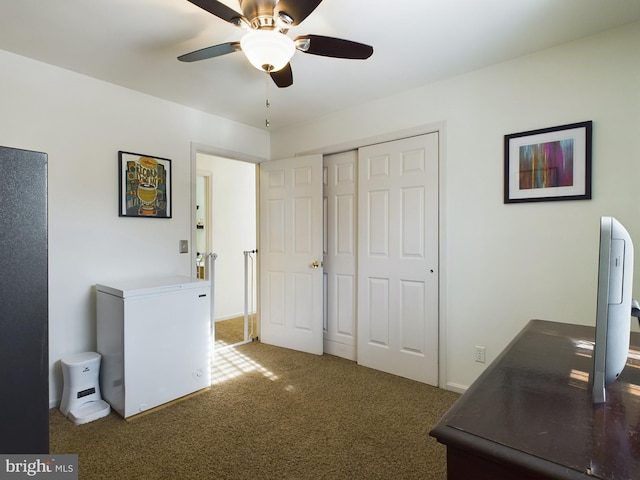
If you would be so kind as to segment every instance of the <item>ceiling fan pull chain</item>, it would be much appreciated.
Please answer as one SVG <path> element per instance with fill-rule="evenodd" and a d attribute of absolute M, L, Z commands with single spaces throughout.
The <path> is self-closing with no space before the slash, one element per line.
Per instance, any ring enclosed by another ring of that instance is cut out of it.
<path fill-rule="evenodd" d="M 267 72 L 266 79 L 266 87 L 265 96 L 266 98 L 265 102 L 266 116 L 265 121 L 265 125 L 267 128 L 270 127 L 269 114 L 270 103 L 269 98 L 269 89 L 270 77 L 268 73 Z"/>

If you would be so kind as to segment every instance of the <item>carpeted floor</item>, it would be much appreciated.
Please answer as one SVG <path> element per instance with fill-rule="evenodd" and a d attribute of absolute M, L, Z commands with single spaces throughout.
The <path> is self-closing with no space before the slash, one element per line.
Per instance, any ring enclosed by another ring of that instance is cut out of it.
<path fill-rule="evenodd" d="M 113 412 L 109 417 L 76 427 L 57 410 L 50 412 L 51 453 L 77 453 L 79 457 L 79 478 L 87 480 L 162 479 L 439 479 L 445 478 L 445 448 L 427 435 L 430 429 L 460 395 L 370 369 L 331 355 L 315 356 L 253 342 L 218 354 L 213 370 L 214 384 L 209 391 L 127 422 Z"/>
<path fill-rule="evenodd" d="M 236 344 L 244 341 L 244 316 L 215 322 L 214 326 L 215 336 L 215 344 L 216 348 L 221 348 L 230 345 Z M 249 319 L 249 335 L 253 334 L 252 323 L 252 316 Z"/>

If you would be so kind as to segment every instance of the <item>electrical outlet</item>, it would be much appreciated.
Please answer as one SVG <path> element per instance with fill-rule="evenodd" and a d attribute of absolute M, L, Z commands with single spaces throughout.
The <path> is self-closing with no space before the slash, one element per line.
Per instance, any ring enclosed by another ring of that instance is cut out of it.
<path fill-rule="evenodd" d="M 484 346 L 476 346 L 475 349 L 475 361 L 481 363 L 485 363 L 486 359 L 486 350 Z"/>
<path fill-rule="evenodd" d="M 180 240 L 179 245 L 179 252 L 182 253 L 188 253 L 188 240 Z"/>

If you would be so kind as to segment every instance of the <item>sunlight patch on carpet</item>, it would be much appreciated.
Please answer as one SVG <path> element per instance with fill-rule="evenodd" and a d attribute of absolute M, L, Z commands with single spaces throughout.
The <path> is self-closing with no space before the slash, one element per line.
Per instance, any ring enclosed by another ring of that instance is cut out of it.
<path fill-rule="evenodd" d="M 278 376 L 255 361 L 239 352 L 234 348 L 224 348 L 226 349 L 214 352 L 214 361 L 211 373 L 212 381 L 212 385 L 218 384 L 247 373 L 256 371 L 261 373 L 270 380 L 277 380 Z"/>

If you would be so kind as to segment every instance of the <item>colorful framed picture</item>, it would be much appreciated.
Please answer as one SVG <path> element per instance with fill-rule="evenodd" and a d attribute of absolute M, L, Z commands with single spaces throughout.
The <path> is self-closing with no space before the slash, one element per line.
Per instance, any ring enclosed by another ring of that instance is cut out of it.
<path fill-rule="evenodd" d="M 507 135 L 504 139 L 504 203 L 568 200 L 580 200 L 591 199 L 592 121 L 583 122 Z"/>
<path fill-rule="evenodd" d="M 171 218 L 171 160 L 163 158 L 128 152 L 118 151 L 119 163 L 119 216 L 157 218 Z"/>

